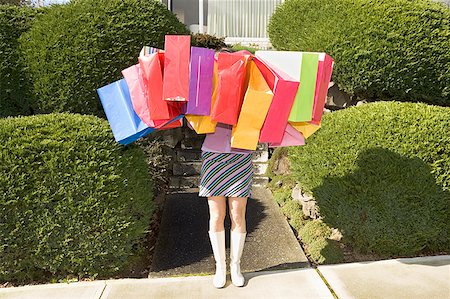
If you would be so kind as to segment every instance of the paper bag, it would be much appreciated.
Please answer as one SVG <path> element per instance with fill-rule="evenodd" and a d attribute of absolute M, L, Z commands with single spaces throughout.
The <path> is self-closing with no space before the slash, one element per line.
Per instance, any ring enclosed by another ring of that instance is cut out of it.
<path fill-rule="evenodd" d="M 165 58 L 164 65 L 163 88 L 163 99 L 167 101 L 185 102 L 188 101 L 189 93 L 189 71 L 190 49 L 190 35 L 165 35 Z"/>
<path fill-rule="evenodd" d="M 247 63 L 251 55 L 246 53 L 239 52 L 233 53 L 221 52 L 218 56 L 218 85 L 217 98 L 211 112 L 211 116 L 214 121 L 226 124 L 235 125 L 237 122 L 241 107 L 245 90 L 245 86 L 247 69 Z"/>
<path fill-rule="evenodd" d="M 288 121 L 288 117 L 297 92 L 299 83 L 293 78 L 281 70 L 274 70 L 256 56 L 254 59 L 256 65 L 263 76 L 274 95 L 261 131 L 259 141 L 263 143 L 267 143 L 271 142 L 276 143 L 281 143 Z"/>
<path fill-rule="evenodd" d="M 237 124 L 233 129 L 232 133 L 231 144 L 232 148 L 237 148 L 251 150 L 256 150 L 261 129 L 273 98 L 273 93 L 256 65 L 254 61 L 250 61 L 249 84 L 244 99 L 242 107 Z"/>

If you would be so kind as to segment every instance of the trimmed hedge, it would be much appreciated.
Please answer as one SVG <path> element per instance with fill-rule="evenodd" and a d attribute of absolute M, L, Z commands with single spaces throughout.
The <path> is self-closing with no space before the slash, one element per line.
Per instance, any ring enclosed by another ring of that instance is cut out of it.
<path fill-rule="evenodd" d="M 374 253 L 383 256 L 407 256 L 425 253 L 437 253 L 450 250 L 450 240 L 446 237 L 450 223 L 448 205 L 450 199 L 450 108 L 431 106 L 423 104 L 392 102 L 379 102 L 351 108 L 324 115 L 322 128 L 315 134 L 309 138 L 306 146 L 289 148 L 292 174 L 303 190 L 312 195 L 317 202 L 324 223 L 330 227 L 337 228 L 343 235 L 343 242 L 364 253 Z"/>
<path fill-rule="evenodd" d="M 41 9 L 35 9 L 28 7 L 21 7 L 5 5 L 0 5 L 0 98 L 0 117 L 20 115 L 26 115 L 32 113 L 28 97 L 27 90 L 29 90 L 29 83 L 25 78 L 23 62 L 19 53 L 19 44 L 18 40 L 21 34 L 29 30 L 35 18 L 36 14 L 40 14 L 45 10 Z"/>
<path fill-rule="evenodd" d="M 154 208 L 153 197 L 153 183 L 147 168 L 146 158 L 142 150 L 136 146 L 122 147 L 114 141 L 107 121 L 91 116 L 64 114 L 48 114 L 44 115 L 0 119 L 0 219 L 0 282 L 10 281 L 22 283 L 60 279 L 70 275 L 87 276 L 110 275 L 127 268 L 133 260 L 142 255 L 142 241 L 147 231 Z"/>
<path fill-rule="evenodd" d="M 100 102 L 96 93 L 96 89 L 121 78 L 121 70 L 137 62 L 137 57 L 143 45 L 147 45 L 162 48 L 165 34 L 190 34 L 185 26 L 159 1 L 139 0 L 77 0 L 64 5 L 52 6 L 46 14 L 39 17 L 31 30 L 21 37 L 22 53 L 29 68 L 30 79 L 33 84 L 34 99 L 33 108 L 37 113 L 62 112 L 73 112 L 87 114 L 102 115 Z"/>
<path fill-rule="evenodd" d="M 195 34 L 191 34 L 191 44 L 192 46 L 203 47 L 212 49 L 217 50 L 224 48 L 228 47 L 227 46 L 224 41 L 225 39 L 224 37 L 220 38 L 217 37 L 212 35 L 206 34 L 197 33 Z"/>
<path fill-rule="evenodd" d="M 384 99 L 392 99 L 406 101 L 418 101 L 450 106 L 450 21 L 450 9 L 445 5 L 427 0 L 288 0 L 278 7 L 270 21 L 268 31 L 272 43 L 277 50 L 325 51 L 333 57 L 336 62 L 332 77 L 343 91 L 373 100 Z"/>

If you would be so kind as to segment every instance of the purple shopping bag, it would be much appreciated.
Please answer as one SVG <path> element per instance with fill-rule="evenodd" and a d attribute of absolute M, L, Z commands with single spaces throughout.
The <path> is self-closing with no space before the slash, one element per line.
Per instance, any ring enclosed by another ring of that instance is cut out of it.
<path fill-rule="evenodd" d="M 191 47 L 190 75 L 189 92 L 189 100 L 188 100 L 185 114 L 200 115 L 210 115 L 212 92 L 213 86 L 214 64 L 214 51 L 206 48 Z"/>

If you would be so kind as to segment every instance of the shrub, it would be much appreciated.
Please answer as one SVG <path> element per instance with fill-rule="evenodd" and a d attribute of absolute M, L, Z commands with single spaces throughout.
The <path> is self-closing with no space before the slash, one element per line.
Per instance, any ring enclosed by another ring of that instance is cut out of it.
<path fill-rule="evenodd" d="M 319 264 L 330 264 L 342 262 L 343 258 L 343 252 L 340 247 L 338 241 L 327 239 L 321 238 L 314 241 L 308 245 L 307 250 L 309 254 L 314 261 Z"/>
<path fill-rule="evenodd" d="M 391 102 L 380 102 L 347 109 L 324 115 L 322 128 L 315 134 L 309 138 L 306 146 L 293 148 L 289 151 L 293 175 L 304 191 L 312 194 L 318 204 L 324 223 L 341 231 L 343 235 L 343 241 L 362 252 L 368 252 L 386 256 L 413 255 L 426 252 L 438 252 L 450 249 L 450 242 L 447 236 L 449 221 L 448 205 L 450 197 L 450 108 L 439 107 L 422 104 Z"/>
<path fill-rule="evenodd" d="M 0 5 L 0 98 L 0 117 L 19 115 L 26 115 L 31 113 L 30 103 L 28 97 L 29 84 L 25 79 L 23 68 L 24 68 L 18 49 L 19 45 L 18 39 L 21 34 L 29 30 L 35 18 L 35 15 L 43 12 L 43 10 L 33 9 L 29 7 L 21 7 Z"/>
<path fill-rule="evenodd" d="M 297 201 L 292 200 L 288 200 L 281 209 L 283 213 L 288 219 L 289 223 L 294 229 L 294 230 L 298 232 L 304 224 L 305 222 L 303 215 L 301 204 Z"/>
<path fill-rule="evenodd" d="M 203 34 L 197 33 L 191 35 L 191 42 L 192 46 L 203 47 L 212 49 L 217 50 L 224 48 L 228 47 L 227 46 L 224 41 L 225 39 L 224 37 L 220 38 L 207 34 Z"/>
<path fill-rule="evenodd" d="M 157 1 L 139 0 L 77 0 L 64 5 L 52 6 L 47 13 L 38 18 L 31 30 L 21 37 L 23 55 L 29 68 L 30 79 L 33 83 L 34 100 L 33 105 L 34 110 L 39 113 L 58 112 L 73 112 L 100 115 L 101 105 L 96 93 L 96 89 L 120 78 L 122 70 L 135 63 L 142 46 L 147 45 L 162 48 L 165 34 L 188 34 L 187 29 L 165 6 Z"/>
<path fill-rule="evenodd" d="M 426 0 L 319 0 L 288 0 L 277 8 L 271 19 L 268 30 L 272 44 L 279 50 L 324 51 L 330 54 L 336 62 L 332 77 L 344 91 L 374 100 L 392 98 L 397 100 L 418 101 L 450 106 L 450 56 L 448 41 L 450 37 L 450 9 L 442 4 Z"/>
<path fill-rule="evenodd" d="M 325 224 L 322 221 L 318 220 L 311 220 L 313 221 L 308 221 L 299 231 L 298 233 L 300 238 L 306 243 L 310 244 L 319 239 L 324 239 L 330 237 L 331 233 L 331 229 Z"/>
<path fill-rule="evenodd" d="M 45 115 L 0 119 L 0 209 L 1 213 L 0 234 L 0 281 L 26 282 L 48 280 L 68 275 L 91 276 L 113 274 L 126 268 L 142 249 L 142 239 L 146 233 L 154 209 L 153 198 L 153 184 L 148 172 L 144 154 L 137 146 L 122 147 L 114 141 L 107 121 L 91 116 L 64 114 L 49 114 Z"/>

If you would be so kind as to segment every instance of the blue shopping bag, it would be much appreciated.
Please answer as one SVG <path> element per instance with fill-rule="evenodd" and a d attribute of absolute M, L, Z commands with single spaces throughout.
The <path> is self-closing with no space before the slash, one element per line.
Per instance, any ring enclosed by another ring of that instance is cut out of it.
<path fill-rule="evenodd" d="M 122 144 L 127 145 L 148 134 L 156 130 L 156 128 L 149 127 L 141 120 L 135 112 L 132 105 L 129 91 L 125 79 L 120 80 L 112 83 L 98 89 L 97 90 L 99 96 L 109 123 L 116 141 Z"/>

